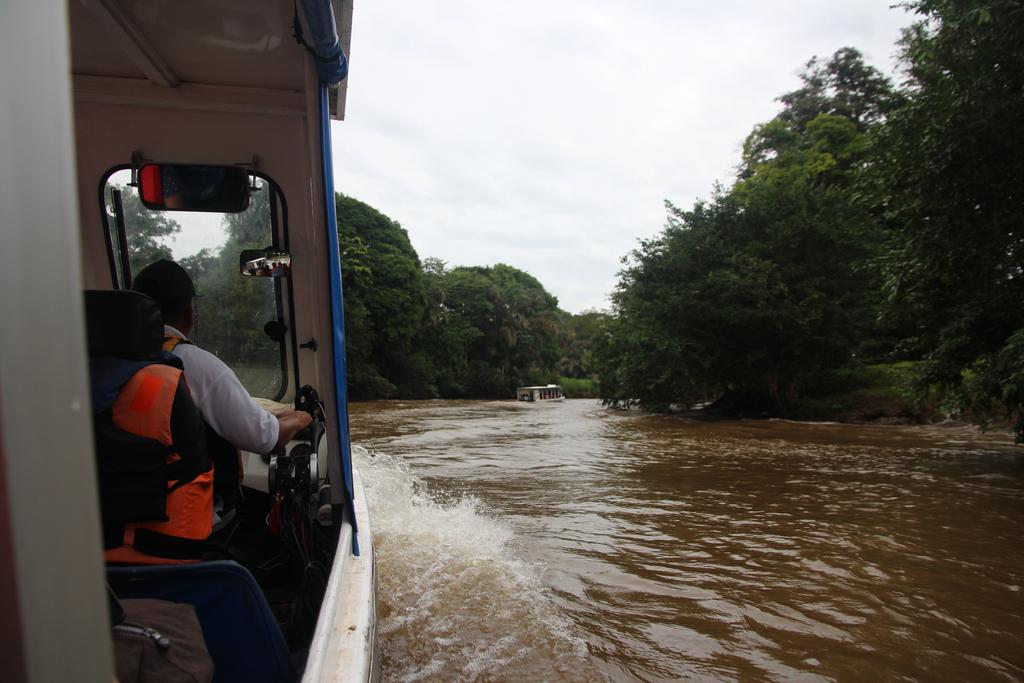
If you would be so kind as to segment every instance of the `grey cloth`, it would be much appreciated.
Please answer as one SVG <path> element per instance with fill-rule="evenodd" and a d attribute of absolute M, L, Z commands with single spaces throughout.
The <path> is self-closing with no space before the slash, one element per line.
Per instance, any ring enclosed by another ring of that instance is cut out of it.
<path fill-rule="evenodd" d="M 213 679 L 214 665 L 205 645 L 202 630 L 192 605 L 149 599 L 127 599 L 119 601 L 126 617 L 113 628 L 113 637 L 116 675 L 119 683 L 209 683 Z"/>

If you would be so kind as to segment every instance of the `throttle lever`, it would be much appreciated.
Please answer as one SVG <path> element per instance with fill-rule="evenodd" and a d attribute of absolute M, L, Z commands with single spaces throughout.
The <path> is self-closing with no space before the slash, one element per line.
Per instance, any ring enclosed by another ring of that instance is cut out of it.
<path fill-rule="evenodd" d="M 316 390 L 311 385 L 304 385 L 298 390 L 295 402 L 296 409 L 304 411 L 310 414 L 314 421 L 323 416 L 323 407 Z"/>
<path fill-rule="evenodd" d="M 304 385 L 298 390 L 295 401 L 296 409 L 306 412 L 311 415 L 312 421 L 309 427 L 301 432 L 297 437 L 308 441 L 315 450 L 325 429 L 324 423 L 325 415 L 323 404 L 319 399 L 317 391 L 311 385 Z"/>

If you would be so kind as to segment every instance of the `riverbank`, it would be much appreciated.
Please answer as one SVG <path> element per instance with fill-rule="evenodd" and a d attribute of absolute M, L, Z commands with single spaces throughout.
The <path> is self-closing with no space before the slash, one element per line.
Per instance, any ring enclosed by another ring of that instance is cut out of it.
<path fill-rule="evenodd" d="M 799 418 L 807 420 L 824 420 L 848 423 L 916 424 L 937 423 L 957 418 L 934 397 L 922 398 L 914 385 L 917 374 L 917 364 L 909 362 L 849 367 L 830 372 L 809 388 L 799 403 Z"/>
<path fill-rule="evenodd" d="M 562 386 L 565 397 L 571 399 L 594 398 L 600 398 L 599 389 L 596 381 L 588 378 L 581 378 L 559 377 L 559 385 Z"/>
<path fill-rule="evenodd" d="M 799 420 L 859 424 L 878 424 L 907 425 L 955 422 L 971 423 L 969 417 L 952 412 L 935 397 L 922 398 L 915 387 L 917 364 L 910 362 L 847 367 L 824 374 L 807 386 L 788 417 Z M 696 419 L 768 418 L 781 416 L 767 395 L 755 392 L 747 392 L 740 394 L 727 395 L 699 409 L 681 411 L 679 415 Z"/>

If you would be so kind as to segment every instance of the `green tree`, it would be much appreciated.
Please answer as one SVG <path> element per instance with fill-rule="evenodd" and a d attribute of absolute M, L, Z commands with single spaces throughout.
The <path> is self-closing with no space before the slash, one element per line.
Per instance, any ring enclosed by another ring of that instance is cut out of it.
<path fill-rule="evenodd" d="M 470 377 L 470 348 L 483 332 L 474 325 L 472 315 L 466 315 L 461 301 L 467 300 L 467 290 L 473 288 L 474 272 L 460 269 L 459 274 L 452 274 L 442 260 L 428 257 L 423 264 L 425 291 L 428 307 L 427 320 L 421 332 L 422 347 L 432 360 L 438 394 L 443 397 L 462 397 L 472 393 L 468 384 Z M 453 300 L 448 297 L 451 290 L 459 292 Z M 482 285 L 478 290 L 483 297 L 486 287 Z M 471 292 L 468 300 L 472 300 Z"/>
<path fill-rule="evenodd" d="M 602 396 L 609 403 L 637 402 L 654 410 L 725 396 L 764 406 L 763 396 L 774 412 L 790 416 L 798 411 L 800 392 L 808 379 L 827 369 L 849 362 L 864 338 L 872 335 L 877 280 L 870 265 L 880 236 L 870 199 L 857 190 L 869 147 L 865 133 L 885 109 L 879 99 L 889 95 L 887 83 L 860 61 L 859 53 L 845 49 L 822 67 L 811 61 L 803 90 L 784 97 L 785 110 L 776 119 L 756 127 L 746 142 L 739 178 L 731 189 L 717 188 L 712 200 L 685 211 L 668 203 L 668 222 L 661 236 L 644 242 L 627 257 L 613 301 L 616 320 L 606 324 L 596 353 Z"/>
<path fill-rule="evenodd" d="M 428 398 L 432 397 L 509 398 L 517 385 L 556 380 L 560 356 L 561 315 L 555 298 L 531 275 L 508 265 L 450 268 L 436 257 L 420 262 L 403 227 L 364 202 L 338 194 L 337 199 L 345 304 L 350 396 L 354 398 Z"/>
<path fill-rule="evenodd" d="M 902 59 L 907 74 L 906 103 L 891 115 L 875 144 L 880 158 L 875 178 L 892 236 L 886 270 L 890 312 L 902 319 L 909 347 L 927 355 L 926 385 L 935 383 L 958 396 L 982 419 L 1000 406 L 1009 411 L 1024 411 L 1024 260 L 1024 191 L 1024 135 L 1021 130 L 1024 111 L 1024 4 L 1018 0 L 917 0 L 908 4 L 921 19 L 904 33 Z"/>
<path fill-rule="evenodd" d="M 404 227 L 365 203 L 339 193 L 336 200 L 340 240 L 343 247 L 342 262 L 348 344 L 349 390 L 353 398 L 389 397 L 424 398 L 435 395 L 430 361 L 418 348 L 417 339 L 427 312 L 421 265 Z"/>
<path fill-rule="evenodd" d="M 803 86 L 778 98 L 784 105 L 780 118 L 801 130 L 819 115 L 824 114 L 839 116 L 851 122 L 862 132 L 885 119 L 886 114 L 899 104 L 901 98 L 894 91 L 889 80 L 876 69 L 865 63 L 861 52 L 851 47 L 845 47 L 838 50 L 826 61 L 814 56 L 806 65 L 800 76 Z"/>
<path fill-rule="evenodd" d="M 589 310 L 577 315 L 560 312 L 559 326 L 561 331 L 558 339 L 560 355 L 560 376 L 581 379 L 589 379 L 595 377 L 596 369 L 593 353 L 594 346 L 602 333 L 602 321 L 609 316 L 601 311 Z"/>
<path fill-rule="evenodd" d="M 438 373 L 438 384 L 443 396 L 474 398 L 502 398 L 511 396 L 517 385 L 552 381 L 557 377 L 559 353 L 557 343 L 559 331 L 557 302 L 536 279 L 521 270 L 502 264 L 489 267 L 458 267 L 448 271 L 440 261 L 432 260 L 427 278 L 431 310 L 432 347 Z"/>

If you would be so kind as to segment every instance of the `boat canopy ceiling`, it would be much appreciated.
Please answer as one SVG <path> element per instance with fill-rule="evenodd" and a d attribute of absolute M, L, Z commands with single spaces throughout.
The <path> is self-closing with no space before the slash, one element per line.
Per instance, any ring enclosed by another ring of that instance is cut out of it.
<path fill-rule="evenodd" d="M 300 92 L 306 89 L 305 54 L 309 48 L 320 80 L 336 90 L 337 118 L 343 118 L 347 55 L 351 37 L 352 0 L 192 0 L 185 2 L 162 0 L 69 0 L 73 75 L 143 79 L 158 87 L 173 88 L 183 83 Z M 298 15 L 304 47 L 295 40 L 295 20 Z"/>

